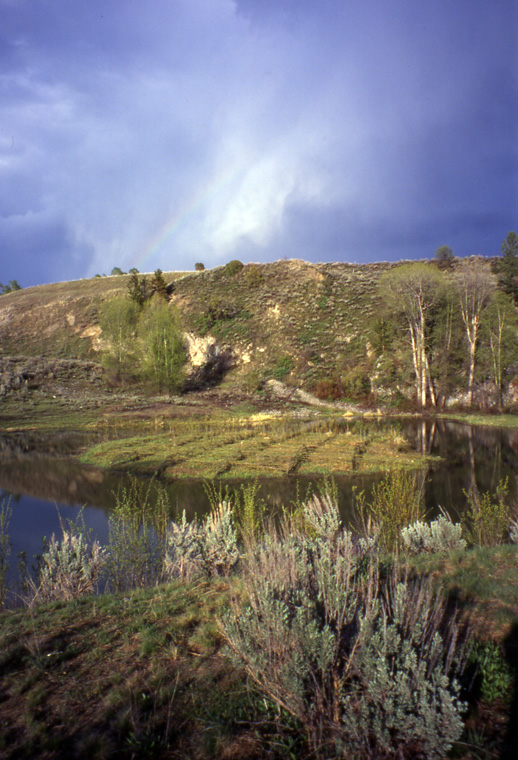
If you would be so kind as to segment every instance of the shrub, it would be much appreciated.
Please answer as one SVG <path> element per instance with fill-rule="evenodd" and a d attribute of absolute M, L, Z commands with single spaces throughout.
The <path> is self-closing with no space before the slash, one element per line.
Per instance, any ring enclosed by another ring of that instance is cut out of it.
<path fill-rule="evenodd" d="M 463 550 L 466 546 L 466 542 L 462 537 L 462 527 L 460 523 L 454 524 L 448 516 L 440 515 L 437 519 L 428 524 L 421 521 L 417 521 L 411 525 L 401 530 L 401 538 L 406 549 L 412 554 L 423 552 L 434 552 L 449 551 L 458 549 Z"/>
<path fill-rule="evenodd" d="M 253 289 L 258 288 L 263 282 L 263 276 L 259 268 L 256 264 L 252 264 L 246 267 L 244 275 L 245 281 L 248 288 Z"/>
<path fill-rule="evenodd" d="M 8 531 L 10 522 L 12 515 L 12 509 L 10 505 L 10 500 L 6 500 L 2 499 L 0 503 L 0 611 L 3 607 L 5 602 L 6 592 L 6 580 L 9 567 L 9 560 L 11 552 L 11 543 Z"/>
<path fill-rule="evenodd" d="M 244 264 L 238 260 L 232 260 L 226 264 L 224 268 L 224 274 L 227 276 L 233 276 L 243 269 Z"/>
<path fill-rule="evenodd" d="M 179 578 L 183 580 L 188 580 L 200 573 L 202 558 L 200 547 L 200 529 L 197 521 L 187 522 L 184 509 L 180 523 L 171 522 L 167 531 L 165 556 L 164 561 L 164 572 L 167 578 Z"/>
<path fill-rule="evenodd" d="M 82 530 L 71 524 L 69 530 L 65 530 L 62 525 L 62 538 L 59 542 L 53 534 L 41 558 L 39 566 L 38 584 L 34 591 L 34 600 L 42 601 L 63 600 L 71 600 L 86 594 L 92 594 L 95 590 L 106 559 L 106 552 L 97 541 L 90 543 Z"/>
<path fill-rule="evenodd" d="M 134 478 L 128 488 L 121 488 L 115 495 L 115 504 L 109 519 L 109 534 L 108 553 L 106 565 L 108 583 L 114 591 L 121 591 L 148 586 L 161 581 L 164 567 L 164 557 L 166 549 L 166 529 L 169 512 L 169 503 L 166 493 L 160 488 L 153 499 L 151 484 L 145 490 Z"/>
<path fill-rule="evenodd" d="M 490 703 L 498 699 L 506 701 L 510 697 L 513 680 L 511 669 L 502 654 L 499 647 L 495 642 L 489 641 L 483 642 L 478 640 L 473 647 L 469 656 L 469 663 L 475 667 L 475 676 L 479 682 L 480 696 L 485 702 Z"/>
<path fill-rule="evenodd" d="M 270 533 L 243 559 L 243 576 L 248 603 L 235 599 L 221 625 L 233 658 L 242 665 L 259 690 L 301 725 L 313 757 L 400 758 L 441 758 L 461 733 L 462 723 L 456 676 L 460 666 L 456 623 L 451 620 L 444 637 L 441 632 L 445 619 L 445 605 L 426 582 L 416 583 L 400 578 L 398 568 L 382 575 L 369 547 L 355 543 L 351 533 L 341 528 L 336 507 L 321 499 L 305 505 L 305 529 L 285 525 L 279 534 Z"/>
<path fill-rule="evenodd" d="M 203 271 L 205 270 L 205 266 L 203 263 L 199 262 L 195 263 L 195 271 Z"/>
<path fill-rule="evenodd" d="M 319 380 L 314 390 L 314 395 L 321 400 L 330 400 L 335 401 L 343 397 L 344 393 L 343 386 L 339 378 L 327 378 Z"/>
<path fill-rule="evenodd" d="M 173 523 L 169 526 L 167 534 L 164 570 L 168 577 L 191 578 L 201 573 L 208 577 L 228 575 L 237 564 L 240 556 L 232 513 L 232 505 L 230 501 L 221 501 L 212 507 L 211 512 L 201 524 L 196 521 L 187 522 L 184 511 L 180 524 Z"/>
<path fill-rule="evenodd" d="M 388 474 L 386 478 L 374 487 L 370 503 L 368 505 L 363 493 L 358 494 L 357 498 L 361 521 L 365 527 L 366 533 L 374 533 L 377 537 L 381 547 L 388 551 L 396 550 L 401 545 L 401 530 L 424 517 L 423 484 L 419 474 L 410 473 L 400 470 Z"/>
<path fill-rule="evenodd" d="M 497 546 L 507 537 L 511 520 L 510 509 L 506 502 L 508 491 L 507 480 L 500 482 L 496 490 L 496 497 L 494 501 L 488 491 L 480 495 L 473 490 L 468 496 L 468 507 L 466 511 L 467 533 L 472 543 L 481 546 Z"/>
<path fill-rule="evenodd" d="M 210 513 L 206 518 L 200 531 L 200 550 L 202 567 L 206 575 L 210 576 L 223 575 L 228 575 L 232 569 L 236 566 L 240 556 L 237 541 L 237 535 L 232 514 L 232 505 L 230 501 L 221 501 Z"/>
<path fill-rule="evenodd" d="M 293 370 L 295 365 L 293 359 L 288 355 L 279 358 L 272 372 L 273 377 L 278 380 L 282 380 Z"/>
<path fill-rule="evenodd" d="M 510 539 L 512 543 L 517 544 L 518 544 L 518 519 L 516 519 L 511 521 L 510 528 Z"/>

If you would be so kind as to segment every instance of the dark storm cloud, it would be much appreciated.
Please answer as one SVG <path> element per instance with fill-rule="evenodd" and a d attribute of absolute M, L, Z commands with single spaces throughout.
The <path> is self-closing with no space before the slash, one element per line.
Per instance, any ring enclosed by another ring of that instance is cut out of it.
<path fill-rule="evenodd" d="M 110 271 L 112 267 L 191 268 L 198 259 L 210 266 L 233 258 L 271 260 L 279 256 L 356 260 L 430 257 L 437 245 L 450 244 L 459 255 L 498 253 L 503 236 L 518 225 L 517 5 L 511 0 L 437 0 L 433 3 L 288 0 L 91 0 L 0 0 L 0 280 L 16 278 L 23 284 Z"/>

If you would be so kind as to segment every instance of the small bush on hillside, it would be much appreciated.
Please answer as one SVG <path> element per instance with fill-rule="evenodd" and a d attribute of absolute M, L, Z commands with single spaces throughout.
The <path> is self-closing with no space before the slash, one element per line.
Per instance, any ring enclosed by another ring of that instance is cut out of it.
<path fill-rule="evenodd" d="M 243 269 L 243 263 L 238 260 L 232 260 L 225 265 L 224 270 L 224 274 L 227 276 L 233 276 Z"/>
<path fill-rule="evenodd" d="M 468 496 L 468 507 L 466 511 L 467 534 L 473 544 L 481 546 L 498 546 L 507 538 L 511 521 L 511 515 L 507 500 L 508 493 L 507 480 L 500 482 L 496 490 L 496 500 L 492 499 L 490 492 L 485 492 L 481 495 L 473 491 Z"/>
<path fill-rule="evenodd" d="M 444 636 L 445 605 L 427 583 L 414 583 L 399 576 L 398 569 L 382 574 L 368 544 L 358 544 L 349 532 L 342 529 L 336 507 L 328 500 L 318 499 L 305 503 L 302 527 L 293 521 L 277 534 L 269 533 L 241 560 L 248 603 L 235 600 L 223 623 L 223 632 L 235 660 L 243 667 L 261 692 L 280 707 L 280 713 L 294 717 L 302 726 L 312 757 L 380 758 L 442 758 L 463 730 L 456 677 L 459 667 L 456 624 L 450 620 Z"/>
<path fill-rule="evenodd" d="M 342 383 L 340 379 L 335 377 L 336 378 L 328 378 L 319 380 L 314 390 L 314 395 L 321 400 L 327 400 L 336 401 L 344 396 L 344 391 Z"/>
<path fill-rule="evenodd" d="M 205 270 L 205 266 L 203 263 L 199 262 L 195 263 L 195 271 L 203 271 Z"/>
<path fill-rule="evenodd" d="M 273 370 L 272 374 L 275 379 L 280 381 L 284 379 L 294 368 L 295 364 L 291 356 L 285 355 L 286 356 L 279 357 Z"/>
<path fill-rule="evenodd" d="M 448 516 L 440 515 L 437 519 L 429 523 L 418 521 L 400 531 L 403 544 L 409 553 L 414 554 L 422 552 L 437 552 L 466 549 L 466 542 L 462 537 L 462 525 L 458 523 L 454 524 Z"/>
<path fill-rule="evenodd" d="M 263 276 L 258 266 L 254 264 L 252 264 L 246 267 L 244 275 L 245 281 L 248 288 L 253 289 L 258 288 L 263 282 Z"/>

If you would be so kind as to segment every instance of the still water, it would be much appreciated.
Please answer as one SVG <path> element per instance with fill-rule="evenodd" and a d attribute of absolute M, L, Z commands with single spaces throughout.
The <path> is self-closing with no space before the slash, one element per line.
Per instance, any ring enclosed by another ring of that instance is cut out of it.
<path fill-rule="evenodd" d="M 117 491 L 130 485 L 129 477 L 79 465 L 72 457 L 87 443 L 83 435 L 57 433 L 44 435 L 33 433 L 0 433 L 0 500 L 9 501 L 12 512 L 9 528 L 13 559 L 23 550 L 29 559 L 41 551 L 43 537 L 60 533 L 59 519 L 76 519 L 82 508 L 85 522 L 102 543 L 107 540 L 109 516 Z M 418 452 L 440 455 L 441 459 L 424 470 L 426 504 L 432 515 L 441 506 L 457 517 L 466 506 L 466 493 L 475 487 L 479 492 L 495 490 L 500 480 L 507 478 L 511 497 L 516 497 L 518 478 L 518 431 L 441 421 L 408 419 L 395 421 L 368 422 L 368 425 L 396 425 Z M 202 481 L 178 480 L 164 484 L 169 495 L 172 519 L 185 510 L 188 518 L 206 513 L 209 504 Z M 295 478 L 279 478 L 260 481 L 262 495 L 272 511 L 277 511 L 304 495 L 313 478 L 299 476 Z M 339 489 L 339 506 L 345 519 L 352 515 L 353 487 L 368 492 L 380 476 L 351 477 L 337 475 L 334 479 Z M 155 487 L 149 480 L 142 480 L 142 488 Z M 366 428 L 366 423 L 344 422 L 344 426 L 359 424 Z M 231 487 L 238 487 L 239 483 L 228 481 Z"/>

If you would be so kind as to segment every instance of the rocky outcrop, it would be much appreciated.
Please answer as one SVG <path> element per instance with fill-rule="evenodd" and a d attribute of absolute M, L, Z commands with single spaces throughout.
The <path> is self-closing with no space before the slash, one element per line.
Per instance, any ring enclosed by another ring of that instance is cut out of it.
<path fill-rule="evenodd" d="M 50 392 L 59 393 L 61 388 L 80 384 L 89 386 L 102 384 L 103 371 L 101 366 L 94 362 L 68 359 L 47 360 L 23 357 L 0 357 L 0 397 L 35 389 L 45 389 Z"/>

